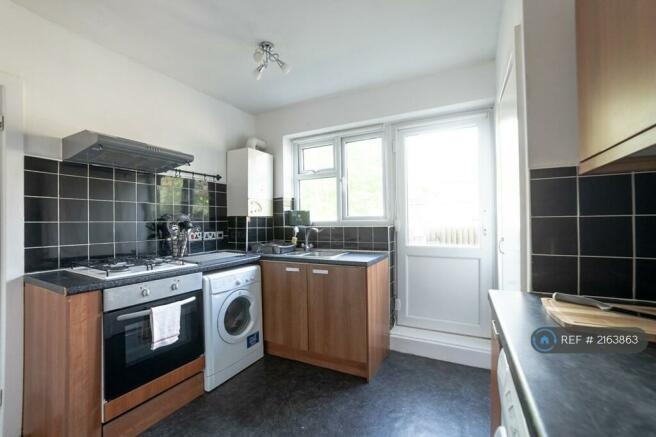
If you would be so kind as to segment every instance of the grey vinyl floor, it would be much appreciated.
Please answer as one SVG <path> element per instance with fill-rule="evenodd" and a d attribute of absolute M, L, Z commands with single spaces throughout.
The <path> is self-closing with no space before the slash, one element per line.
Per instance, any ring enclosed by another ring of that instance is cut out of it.
<path fill-rule="evenodd" d="M 400 353 L 392 352 L 372 382 L 368 383 L 359 378 L 304 364 L 271 356 L 267 356 L 216 389 L 200 397 L 148 430 L 144 435 L 149 436 L 409 436 L 489 436 L 489 371 Z"/>

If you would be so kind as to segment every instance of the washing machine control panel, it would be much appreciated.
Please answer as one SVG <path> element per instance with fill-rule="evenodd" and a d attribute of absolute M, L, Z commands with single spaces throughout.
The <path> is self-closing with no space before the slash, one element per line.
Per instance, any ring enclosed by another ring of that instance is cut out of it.
<path fill-rule="evenodd" d="M 250 285 L 251 284 L 259 281 L 259 268 L 244 272 L 239 272 L 231 275 L 219 276 L 211 278 L 211 283 L 213 292 L 221 290 L 228 290 Z"/>

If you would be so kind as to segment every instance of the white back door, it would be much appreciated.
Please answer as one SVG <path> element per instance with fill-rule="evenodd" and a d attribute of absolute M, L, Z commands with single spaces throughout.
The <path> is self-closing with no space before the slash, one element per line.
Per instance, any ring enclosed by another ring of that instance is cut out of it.
<path fill-rule="evenodd" d="M 398 321 L 399 325 L 488 338 L 490 318 L 486 292 L 493 286 L 494 256 L 494 183 L 490 120 L 487 112 L 483 112 L 413 124 L 399 125 L 396 132 L 397 176 L 397 204 L 399 221 L 398 274 L 400 306 Z"/>

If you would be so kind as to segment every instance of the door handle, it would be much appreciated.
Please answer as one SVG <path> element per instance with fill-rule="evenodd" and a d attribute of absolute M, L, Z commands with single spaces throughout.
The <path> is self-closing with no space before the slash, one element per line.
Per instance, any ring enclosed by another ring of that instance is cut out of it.
<path fill-rule="evenodd" d="M 506 238 L 502 237 L 499 239 L 498 246 L 498 252 L 503 255 L 505 254 L 504 249 L 503 251 L 503 246 L 502 246 L 505 239 Z"/>
<path fill-rule="evenodd" d="M 300 270 L 299 268 L 295 267 L 287 267 L 284 269 L 288 272 L 299 272 Z"/>
<path fill-rule="evenodd" d="M 129 320 L 139 318 L 150 315 L 151 312 L 149 308 L 148 310 L 144 310 L 136 312 L 117 316 L 116 321 L 122 321 Z M 181 306 L 188 303 L 195 301 L 197 297 L 193 296 L 192 297 L 176 302 Z"/>
<path fill-rule="evenodd" d="M 329 271 L 328 270 L 320 269 L 314 269 L 311 271 L 315 274 L 319 274 L 328 275 Z"/>

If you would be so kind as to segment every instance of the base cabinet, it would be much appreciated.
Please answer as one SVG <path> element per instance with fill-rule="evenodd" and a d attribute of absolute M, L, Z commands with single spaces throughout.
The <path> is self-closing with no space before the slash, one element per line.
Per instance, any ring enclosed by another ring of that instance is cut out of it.
<path fill-rule="evenodd" d="M 350 267 L 315 265 L 310 265 L 307 273 L 308 291 L 308 316 L 309 350 L 314 353 L 333 357 L 337 359 L 361 363 L 367 363 L 367 312 L 366 269 L 358 267 Z"/>
<path fill-rule="evenodd" d="M 389 350 L 389 296 L 388 261 L 384 260 L 370 267 L 360 267 L 268 261 L 262 261 L 263 283 L 263 308 L 265 349 L 267 353 L 320 366 L 370 379 L 374 376 Z"/>
<path fill-rule="evenodd" d="M 204 393 L 203 382 L 204 356 L 199 358 L 111 401 L 103 403 L 102 386 L 102 292 L 98 290 L 74 295 L 65 295 L 31 284 L 26 284 L 24 292 L 24 375 L 22 435 L 35 437 L 48 436 L 86 437 L 115 436 L 128 437 L 138 435 L 173 412 Z"/>
<path fill-rule="evenodd" d="M 101 330 L 102 298 L 100 290 L 72 296 L 66 296 L 27 283 L 24 295 L 24 359 L 23 436 L 101 436 Z"/>
<path fill-rule="evenodd" d="M 294 263 L 264 262 L 262 266 L 264 340 L 293 350 L 308 351 L 308 288 L 306 270 L 307 265 Z"/>

